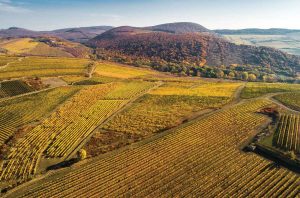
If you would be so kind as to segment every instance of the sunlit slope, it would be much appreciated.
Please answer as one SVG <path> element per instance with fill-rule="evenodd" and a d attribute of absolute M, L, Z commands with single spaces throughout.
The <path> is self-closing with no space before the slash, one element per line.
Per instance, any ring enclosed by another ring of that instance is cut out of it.
<path fill-rule="evenodd" d="M 83 75 L 86 71 L 88 65 L 91 61 L 87 59 L 67 58 L 56 58 L 34 57 L 26 57 L 24 58 L 20 58 L 16 61 L 10 62 L 5 66 L 0 68 L 0 79 L 18 78 L 23 77 L 34 77 L 39 76 L 37 77 L 49 76 L 72 75 Z"/>
<path fill-rule="evenodd" d="M 35 56 L 58 57 L 76 57 L 85 58 L 90 55 L 90 49 L 78 43 L 75 43 L 53 37 L 47 37 L 43 38 L 25 38 L 9 39 L 5 39 L 0 41 L 0 47 L 8 52 L 5 52 L 10 55 L 20 55 Z"/>
<path fill-rule="evenodd" d="M 138 68 L 126 66 L 121 64 L 114 63 L 108 62 L 99 62 L 101 63 L 97 63 L 97 66 L 95 72 L 96 75 L 111 77 L 120 78 L 132 78 L 139 77 L 147 75 L 155 74 L 157 72 L 151 70 Z"/>
<path fill-rule="evenodd" d="M 182 127 L 167 135 L 163 138 L 157 139 L 141 146 L 108 156 L 96 159 L 87 164 L 51 175 L 15 191 L 8 197 L 74 197 L 83 194 L 88 197 L 118 197 L 122 196 L 145 197 L 170 197 L 175 196 L 182 197 L 187 196 L 204 197 L 208 195 L 212 197 L 268 197 L 272 196 L 295 197 L 299 196 L 299 176 L 283 168 L 274 168 L 272 163 L 254 154 L 247 154 L 240 152 L 237 148 L 240 143 L 251 137 L 254 129 L 266 121 L 264 116 L 255 112 L 261 108 L 268 106 L 271 103 L 261 100 L 254 100 L 217 113 L 208 117 Z"/>

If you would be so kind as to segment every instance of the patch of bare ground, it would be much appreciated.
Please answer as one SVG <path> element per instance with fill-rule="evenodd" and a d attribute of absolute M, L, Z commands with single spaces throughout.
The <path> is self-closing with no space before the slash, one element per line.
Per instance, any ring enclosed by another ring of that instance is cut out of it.
<path fill-rule="evenodd" d="M 45 86 L 46 85 L 51 88 L 63 86 L 67 86 L 68 84 L 64 81 L 61 79 L 57 77 L 52 77 L 48 78 L 42 78 L 42 82 Z"/>

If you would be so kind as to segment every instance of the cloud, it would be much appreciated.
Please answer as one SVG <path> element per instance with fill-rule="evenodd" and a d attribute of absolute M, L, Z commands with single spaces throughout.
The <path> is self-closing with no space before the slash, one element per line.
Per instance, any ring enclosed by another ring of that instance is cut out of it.
<path fill-rule="evenodd" d="M 0 0 L 0 10 L 1 12 L 12 13 L 27 13 L 32 11 L 28 9 L 23 7 L 14 5 L 14 3 L 10 0 Z"/>

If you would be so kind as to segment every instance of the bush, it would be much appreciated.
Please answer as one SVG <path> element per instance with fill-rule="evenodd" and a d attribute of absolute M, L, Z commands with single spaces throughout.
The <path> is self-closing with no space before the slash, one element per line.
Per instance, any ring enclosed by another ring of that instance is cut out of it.
<path fill-rule="evenodd" d="M 77 156 L 78 160 L 82 160 L 86 159 L 87 155 L 87 154 L 86 150 L 82 149 L 81 149 L 77 152 Z"/>

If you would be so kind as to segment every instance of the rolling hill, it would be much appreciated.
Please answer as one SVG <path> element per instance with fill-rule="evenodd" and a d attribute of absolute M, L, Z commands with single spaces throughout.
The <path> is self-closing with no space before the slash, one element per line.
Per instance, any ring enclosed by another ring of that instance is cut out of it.
<path fill-rule="evenodd" d="M 16 27 L 12 27 L 7 29 L 4 29 L 0 30 L 0 38 L 21 38 L 28 37 L 33 38 L 47 36 L 57 37 L 63 39 L 76 42 L 84 42 L 112 28 L 114 28 L 110 26 L 96 26 L 92 27 L 87 27 L 71 28 L 61 29 L 50 31 L 34 31 Z"/>
<path fill-rule="evenodd" d="M 259 67 L 258 70 L 271 70 L 270 74 L 281 74 L 289 76 L 293 76 L 293 67 L 300 71 L 300 61 L 299 57 L 291 55 L 275 49 L 266 47 L 258 47 L 246 45 L 238 45 L 230 42 L 210 31 L 205 28 L 201 28 L 195 31 L 195 25 L 190 23 L 174 23 L 160 26 L 138 28 L 125 26 L 112 29 L 90 40 L 88 44 L 93 47 L 98 49 L 98 57 L 104 58 L 114 59 L 121 62 L 127 62 L 137 64 L 145 64 L 163 71 L 173 71 L 171 67 L 181 67 L 177 70 L 181 72 L 186 70 L 181 66 L 188 67 L 198 67 L 207 66 L 218 67 L 223 66 L 228 67 L 232 65 L 242 66 L 244 71 Z M 154 28 L 156 27 L 164 27 L 162 28 Z M 165 69 L 166 65 L 169 68 Z"/>
<path fill-rule="evenodd" d="M 54 37 L 49 37 L 43 36 L 45 37 L 27 38 L 20 38 L 0 39 L 0 48 L 3 52 L 1 53 L 11 55 L 34 56 L 58 57 L 70 57 L 87 58 L 91 54 L 91 50 L 87 47 L 81 44 Z"/>
<path fill-rule="evenodd" d="M 211 32 L 212 34 L 212 31 L 196 23 L 186 22 L 178 22 L 176 23 L 169 23 L 153 26 L 148 27 L 144 28 L 152 31 L 157 31 L 173 33 L 188 33 L 207 32 Z"/>

